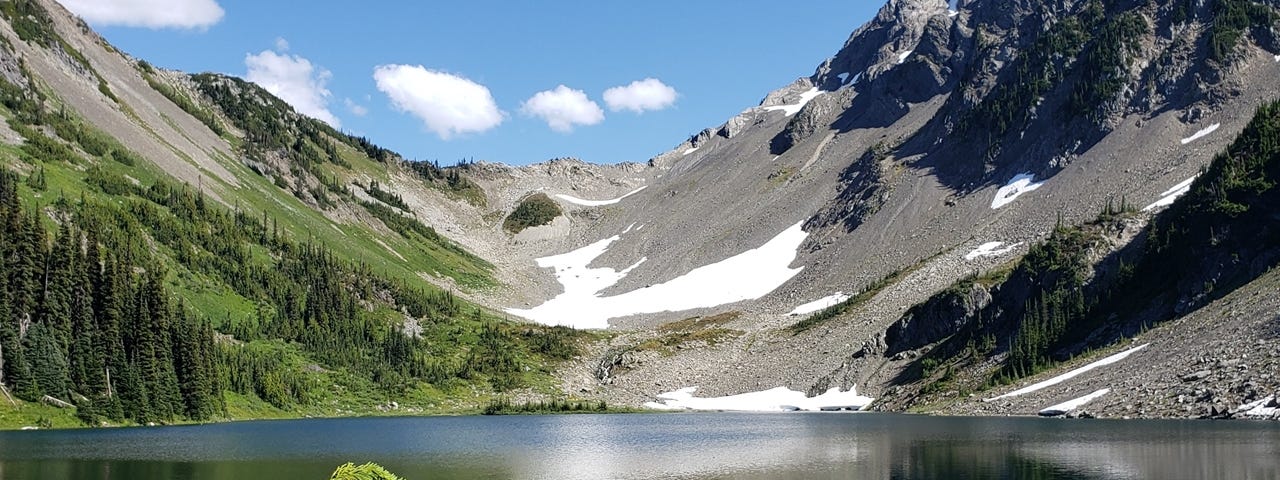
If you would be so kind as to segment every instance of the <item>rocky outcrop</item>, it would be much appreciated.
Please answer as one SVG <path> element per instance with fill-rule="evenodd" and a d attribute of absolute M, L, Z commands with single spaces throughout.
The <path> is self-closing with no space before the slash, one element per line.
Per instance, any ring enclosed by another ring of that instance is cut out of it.
<path fill-rule="evenodd" d="M 957 332 L 972 321 L 980 310 L 986 307 L 993 300 L 990 292 L 981 284 L 970 282 L 945 291 L 910 309 L 886 331 L 887 355 L 892 355 L 909 350 L 913 350 L 940 341 Z"/>
<path fill-rule="evenodd" d="M 795 115 L 791 117 L 785 128 L 774 137 L 770 144 L 771 153 L 775 155 L 781 155 L 797 144 L 807 139 L 819 131 L 829 129 L 833 118 L 848 109 L 855 94 L 852 89 L 843 89 L 839 91 L 821 94 L 809 102 Z"/>
<path fill-rule="evenodd" d="M 846 231 L 852 231 L 861 225 L 871 215 L 877 212 L 888 199 L 890 182 L 887 177 L 893 168 L 891 159 L 888 155 L 889 147 L 883 144 L 878 144 L 868 149 L 859 159 L 845 168 L 841 175 L 839 194 L 821 210 L 804 224 L 807 231 L 827 228 L 839 225 Z"/>
<path fill-rule="evenodd" d="M 854 32 L 844 46 L 835 56 L 819 67 L 814 76 L 814 83 L 829 89 L 834 89 L 851 80 L 852 76 L 860 76 L 862 80 L 870 80 L 895 67 L 907 52 L 915 50 L 931 19 L 937 18 L 947 23 L 952 23 L 947 11 L 947 2 L 943 0 L 891 0 L 882 7 L 874 19 Z M 843 81 L 839 78 L 843 74 L 849 74 Z"/>

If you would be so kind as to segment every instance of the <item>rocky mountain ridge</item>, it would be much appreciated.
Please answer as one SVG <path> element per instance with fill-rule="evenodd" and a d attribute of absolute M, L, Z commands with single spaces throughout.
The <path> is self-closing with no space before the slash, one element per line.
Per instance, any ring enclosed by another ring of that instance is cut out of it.
<path fill-rule="evenodd" d="M 121 54 L 54 2 L 28 0 L 46 10 L 58 42 L 22 39 L 23 16 L 0 25 L 8 48 L 0 49 L 0 72 L 9 83 L 51 93 L 66 109 L 140 154 L 158 175 L 191 185 L 231 209 L 250 204 L 278 217 L 283 229 L 336 245 L 357 239 L 352 255 L 405 281 L 439 285 L 510 320 L 566 294 L 565 302 L 611 302 L 608 332 L 557 371 L 565 395 L 639 405 L 661 393 L 696 385 L 702 395 L 732 394 L 783 386 L 816 394 L 833 386 L 886 397 L 885 408 L 907 408 L 926 385 L 901 380 L 931 346 L 950 337 L 989 302 L 991 282 L 1059 228 L 1093 221 L 1109 205 L 1154 206 L 1179 184 L 1198 175 L 1250 122 L 1257 107 L 1280 96 L 1276 3 L 1243 0 L 1030 2 L 891 0 L 811 74 L 775 91 L 723 124 L 700 132 L 645 164 L 595 165 L 571 158 L 520 167 L 484 162 L 448 167 L 404 160 L 394 153 L 306 118 L 252 84 L 228 77 L 165 71 Z M 503 228 L 504 218 L 535 193 L 557 201 L 564 214 L 514 234 Z M 573 275 L 539 266 L 536 259 L 591 254 Z M 1150 212 L 1131 214 L 1119 250 L 1152 218 Z M 833 309 L 792 315 L 797 308 L 821 299 Z M 574 308 L 550 323 L 576 325 Z M 26 175 L 35 167 L 16 157 L 11 163 Z M 17 132 L 2 132 L 12 145 L 24 142 Z"/>

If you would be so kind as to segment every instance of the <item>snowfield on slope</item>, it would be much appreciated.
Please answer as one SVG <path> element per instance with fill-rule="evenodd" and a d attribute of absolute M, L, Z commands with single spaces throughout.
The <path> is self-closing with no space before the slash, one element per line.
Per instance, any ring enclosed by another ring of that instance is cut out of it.
<path fill-rule="evenodd" d="M 605 200 L 587 200 L 564 194 L 556 194 L 556 197 L 562 200 L 573 204 L 592 207 L 593 206 L 605 206 L 619 203 L 624 199 L 637 193 L 647 188 L 647 186 L 643 186 L 615 199 Z"/>
<path fill-rule="evenodd" d="M 1027 173 L 1023 173 L 1017 175 L 1004 186 L 999 189 L 991 204 L 991 209 L 998 209 L 1011 203 L 1022 195 L 1035 190 L 1044 185 L 1044 182 L 1034 182 L 1034 175 Z"/>
<path fill-rule="evenodd" d="M 797 113 L 808 103 L 815 98 L 824 92 L 815 87 L 803 93 L 802 92 L 799 102 L 795 104 L 765 107 L 764 110 L 769 112 L 776 111 L 783 111 L 787 117 L 793 116 Z"/>
<path fill-rule="evenodd" d="M 633 315 L 714 307 L 740 301 L 757 299 L 771 292 L 801 272 L 804 267 L 790 268 L 797 255 L 797 249 L 808 236 L 799 222 L 785 230 L 763 245 L 718 262 L 696 268 L 681 276 L 661 284 L 652 285 L 609 297 L 601 297 L 598 293 L 615 284 L 647 259 L 643 259 L 621 271 L 610 268 L 589 268 L 590 263 L 607 251 L 610 244 L 622 238 L 614 236 L 564 254 L 536 259 L 537 266 L 554 269 L 557 281 L 563 286 L 564 292 L 539 306 L 529 309 L 508 308 L 506 312 L 546 325 L 590 329 L 608 329 L 608 320 Z"/>
<path fill-rule="evenodd" d="M 1186 145 L 1191 143 L 1212 133 L 1222 126 L 1220 123 L 1215 123 L 1197 132 L 1191 136 L 1181 140 L 1181 145 Z"/>
<path fill-rule="evenodd" d="M 804 315 L 822 310 L 843 302 L 852 297 L 841 292 L 836 293 L 798 306 L 787 314 L 790 316 Z"/>
<path fill-rule="evenodd" d="M 1143 211 L 1148 211 L 1172 205 L 1179 197 L 1188 193 L 1191 185 L 1198 176 L 1198 175 L 1187 179 L 1181 182 L 1162 193 L 1160 199 L 1144 208 Z"/>
<path fill-rule="evenodd" d="M 988 402 L 1022 395 L 1053 386 L 1071 379 L 1097 368 L 1113 364 L 1122 360 L 1134 353 L 1143 349 L 1150 344 L 1144 344 L 1107 357 L 1050 379 L 1008 393 L 984 400 Z"/>
<path fill-rule="evenodd" d="M 994 257 L 1004 255 L 1012 251 L 1023 244 L 1019 242 L 1004 248 L 999 248 L 1005 242 L 989 242 L 981 245 L 974 250 L 965 255 L 963 259 L 971 261 L 983 257 Z"/>
<path fill-rule="evenodd" d="M 767 390 L 720 397 L 703 398 L 693 397 L 698 387 L 688 387 L 672 392 L 663 393 L 657 396 L 660 402 L 649 402 L 645 404 L 646 408 L 661 410 L 733 411 L 756 412 L 812 411 L 829 410 L 862 410 L 875 400 L 869 397 L 858 395 L 855 387 L 844 393 L 835 387 L 816 397 L 806 397 L 805 393 L 782 387 Z"/>
<path fill-rule="evenodd" d="M 1058 416 L 1067 414 L 1098 398 L 1110 393 L 1111 389 L 1101 389 L 1088 395 L 1042 409 L 1037 413 L 1041 416 Z"/>

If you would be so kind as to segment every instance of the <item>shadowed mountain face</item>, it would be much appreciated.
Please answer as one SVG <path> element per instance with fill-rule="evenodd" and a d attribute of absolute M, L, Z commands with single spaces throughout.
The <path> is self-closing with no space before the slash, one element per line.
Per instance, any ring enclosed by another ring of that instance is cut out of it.
<path fill-rule="evenodd" d="M 695 135 L 645 164 L 597 165 L 566 158 L 520 168 L 487 162 L 449 167 L 404 161 L 395 153 L 307 118 L 253 84 L 227 76 L 166 71 L 121 54 L 51 0 L 6 2 L 0 30 L 0 71 L 6 90 L 6 165 L 25 177 L 44 171 L 29 145 L 68 149 L 85 167 L 58 169 L 52 179 L 65 193 L 97 187 L 106 173 L 119 184 L 182 183 L 224 208 L 260 216 L 263 226 L 338 251 L 341 257 L 407 288 L 443 289 L 512 321 L 620 330 L 620 335 L 590 343 L 556 371 L 566 393 L 639 404 L 657 393 L 695 385 L 711 395 L 784 387 L 813 392 L 858 385 L 874 396 L 905 381 L 914 355 L 957 332 L 983 310 L 1021 311 L 1030 292 L 1049 281 L 1019 272 L 1000 288 L 1014 261 L 1061 227 L 1093 221 L 1100 211 L 1171 203 L 1180 183 L 1199 174 L 1248 124 L 1259 106 L 1280 96 L 1276 3 L 1243 1 L 993 1 L 891 0 L 811 75 L 766 95 L 761 104 Z M 204 277 L 191 304 L 222 315 L 263 316 L 250 296 L 210 294 L 234 280 Z M 1111 251 L 1126 250 L 1152 214 L 1135 213 L 1124 235 L 1093 243 L 1077 263 L 1082 273 Z M 411 335 L 431 319 L 393 313 L 406 305 L 367 300 L 364 308 L 387 314 L 374 323 Z M 985 330 L 1002 346 L 1018 334 L 1016 325 Z M 1082 334 L 1067 358 L 1105 339 Z M 127 154 L 130 169 L 100 168 Z M 805 303 L 826 310 L 789 316 Z"/>

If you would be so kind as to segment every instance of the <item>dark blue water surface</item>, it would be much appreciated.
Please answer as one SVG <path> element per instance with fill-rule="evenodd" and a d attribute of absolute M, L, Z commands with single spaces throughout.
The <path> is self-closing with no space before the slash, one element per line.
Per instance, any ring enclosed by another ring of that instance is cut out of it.
<path fill-rule="evenodd" d="M 1280 424 L 1231 421 L 1058 420 L 1033 418 L 964 418 L 879 414 L 768 414 L 664 414 L 335 419 L 248 422 L 193 426 L 57 431 L 0 432 L 0 479 L 326 479 L 336 466 L 348 462 L 375 462 L 408 479 L 465 478 L 589 479 L 612 478 L 924 478 L 1280 479 Z"/>

